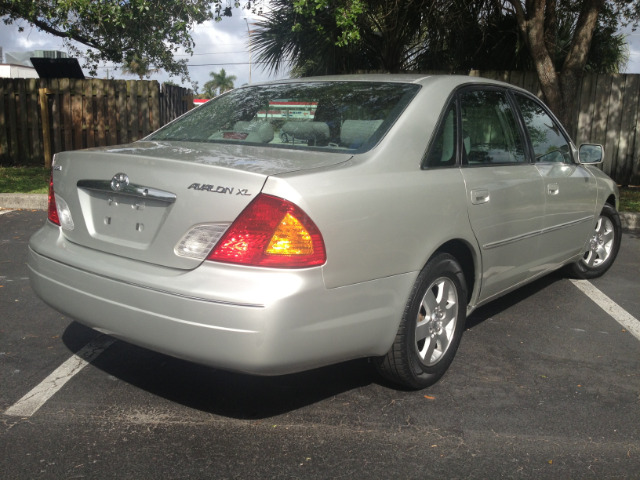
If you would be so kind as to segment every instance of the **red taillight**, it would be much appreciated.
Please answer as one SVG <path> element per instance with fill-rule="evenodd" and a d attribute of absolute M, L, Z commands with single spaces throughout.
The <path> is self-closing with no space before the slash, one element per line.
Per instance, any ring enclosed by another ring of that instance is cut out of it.
<path fill-rule="evenodd" d="M 57 225 L 60 225 L 60 221 L 58 216 L 57 209 L 54 192 L 53 181 L 52 175 L 50 179 L 48 198 L 48 220 Z"/>
<path fill-rule="evenodd" d="M 207 259 L 215 261 L 247 265 L 283 268 L 300 268 L 321 265 L 325 262 L 326 256 L 323 239 L 316 225 L 298 206 L 284 199 L 261 193 L 250 203 L 217 243 Z"/>

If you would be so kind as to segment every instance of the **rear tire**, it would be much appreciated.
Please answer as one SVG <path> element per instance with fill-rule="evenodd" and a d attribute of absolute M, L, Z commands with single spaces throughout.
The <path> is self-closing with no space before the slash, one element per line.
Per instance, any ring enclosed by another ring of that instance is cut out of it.
<path fill-rule="evenodd" d="M 411 389 L 422 389 L 435 383 L 442 377 L 452 362 L 460 342 L 466 318 L 467 294 L 465 278 L 459 263 L 453 256 L 442 252 L 432 258 L 418 276 L 405 309 L 394 343 L 386 355 L 375 359 L 376 367 L 381 375 L 392 382 Z"/>
<path fill-rule="evenodd" d="M 589 241 L 587 247 L 588 248 L 581 259 L 567 267 L 569 274 L 574 277 L 582 279 L 589 279 L 598 277 L 604 274 L 611 266 L 617 256 L 620 247 L 622 232 L 620 220 L 618 213 L 612 205 L 605 204 L 601 213 L 596 223 L 595 228 Z"/>

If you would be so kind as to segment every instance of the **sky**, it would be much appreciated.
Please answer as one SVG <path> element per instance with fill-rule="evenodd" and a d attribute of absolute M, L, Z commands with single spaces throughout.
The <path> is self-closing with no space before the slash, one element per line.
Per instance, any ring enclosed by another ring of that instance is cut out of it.
<path fill-rule="evenodd" d="M 210 22 L 196 26 L 193 32 L 193 38 L 195 42 L 194 55 L 177 57 L 188 59 L 189 71 L 192 80 L 197 81 L 201 91 L 205 82 L 209 80 L 209 72 L 217 72 L 224 68 L 227 74 L 236 76 L 235 86 L 288 77 L 288 71 L 282 71 L 275 75 L 270 74 L 252 61 L 248 45 L 248 30 L 255 18 L 247 11 L 234 9 L 232 18 L 226 17 L 220 22 Z M 18 32 L 18 24 L 7 26 L 0 21 L 0 45 L 4 52 L 35 50 L 58 50 L 67 51 L 63 41 L 55 36 L 39 31 L 25 22 L 21 24 L 25 29 L 23 33 Z M 628 36 L 630 58 L 625 73 L 640 74 L 640 29 L 632 33 L 630 28 L 624 31 Z M 98 71 L 98 78 L 113 78 L 132 79 L 138 77 L 122 74 L 115 65 L 103 64 Z M 171 78 L 164 72 L 153 73 L 150 79 L 162 82 L 170 80 L 180 84 L 180 78 Z M 192 87 L 188 84 L 184 84 L 188 88 Z"/>
<path fill-rule="evenodd" d="M 209 72 L 219 72 L 223 67 L 226 73 L 237 77 L 234 83 L 236 87 L 249 83 L 251 74 L 251 83 L 279 79 L 288 77 L 288 71 L 279 72 L 278 75 L 271 75 L 259 66 L 251 62 L 252 58 L 248 46 L 248 29 L 256 17 L 249 12 L 239 9 L 234 9 L 232 17 L 225 17 L 219 22 L 210 21 L 195 27 L 192 36 L 195 42 L 194 55 L 175 55 L 179 59 L 188 59 L 190 79 L 198 82 L 201 91 L 205 82 L 210 80 Z M 67 51 L 62 39 L 41 31 L 25 22 L 7 26 L 0 21 L 0 45 L 4 53 L 17 51 L 40 50 L 54 50 Z M 103 63 L 98 70 L 97 78 L 108 78 L 135 79 L 137 76 L 125 75 L 120 72 L 117 65 Z M 150 79 L 162 82 L 171 80 L 178 84 L 182 83 L 178 77 L 171 78 L 164 72 L 151 74 Z M 18 25 L 24 26 L 24 32 L 18 32 Z M 88 77 L 88 69 L 83 69 L 86 76 Z M 191 88 L 189 83 L 182 85 Z M 82 66 L 83 61 L 79 59 Z"/>

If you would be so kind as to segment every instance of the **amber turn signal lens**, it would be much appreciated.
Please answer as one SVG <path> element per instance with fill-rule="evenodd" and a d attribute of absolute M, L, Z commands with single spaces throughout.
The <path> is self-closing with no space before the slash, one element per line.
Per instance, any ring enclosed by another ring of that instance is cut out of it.
<path fill-rule="evenodd" d="M 236 264 L 282 268 L 304 268 L 324 264 L 326 260 L 324 241 L 317 226 L 298 206 L 287 200 L 269 195 L 259 194 L 242 212 L 217 243 L 207 258 L 209 260 Z"/>
<path fill-rule="evenodd" d="M 266 250 L 266 254 L 279 255 L 308 255 L 313 254 L 313 244 L 311 236 L 301 223 L 293 216 L 289 213 L 287 213 L 275 231 Z"/>

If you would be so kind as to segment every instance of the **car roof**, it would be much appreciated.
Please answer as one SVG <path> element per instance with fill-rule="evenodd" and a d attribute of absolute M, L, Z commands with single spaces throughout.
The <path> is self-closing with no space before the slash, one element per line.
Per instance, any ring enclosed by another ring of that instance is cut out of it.
<path fill-rule="evenodd" d="M 526 91 L 516 86 L 500 81 L 481 77 L 461 75 L 401 73 L 395 74 L 375 73 L 377 74 L 361 74 L 333 75 L 309 77 L 284 79 L 245 85 L 245 87 L 252 86 L 281 84 L 286 83 L 305 83 L 328 82 L 376 82 L 411 83 L 426 86 L 433 86 L 438 85 L 440 88 L 446 85 L 451 90 L 463 85 L 476 85 L 480 84 L 501 86 L 525 92 Z"/>

